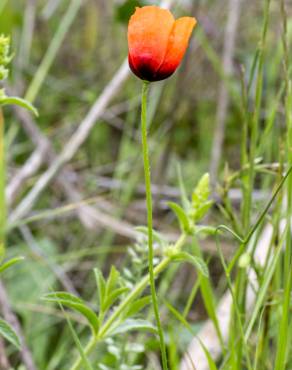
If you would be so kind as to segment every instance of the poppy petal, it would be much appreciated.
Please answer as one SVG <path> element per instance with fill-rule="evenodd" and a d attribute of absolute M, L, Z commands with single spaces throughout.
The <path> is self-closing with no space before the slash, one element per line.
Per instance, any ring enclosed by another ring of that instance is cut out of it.
<path fill-rule="evenodd" d="M 169 37 L 172 31 L 175 21 L 173 16 L 168 10 L 153 6 L 146 6 L 141 8 L 137 8 L 130 20 L 128 30 L 129 57 L 131 69 L 139 77 L 150 81 L 155 79 L 155 74 L 163 63 L 167 50 L 169 42 Z M 136 72 L 138 71 L 139 75 Z"/>
<path fill-rule="evenodd" d="M 183 17 L 176 20 L 171 34 L 169 39 L 169 43 L 165 57 L 165 58 L 157 74 L 161 79 L 166 78 L 170 75 L 176 70 L 183 58 L 187 48 L 192 31 L 196 24 L 195 18 L 189 17 Z"/>

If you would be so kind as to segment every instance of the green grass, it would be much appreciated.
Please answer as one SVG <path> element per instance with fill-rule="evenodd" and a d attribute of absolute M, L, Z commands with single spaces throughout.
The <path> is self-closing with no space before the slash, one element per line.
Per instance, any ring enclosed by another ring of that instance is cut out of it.
<path fill-rule="evenodd" d="M 177 370 L 192 338 L 198 334 L 208 319 L 214 323 L 222 355 L 217 359 L 203 341 L 198 343 L 212 370 L 291 370 L 292 355 L 291 338 L 292 326 L 291 303 L 292 277 L 291 234 L 292 200 L 292 107 L 291 54 L 292 23 L 289 0 L 246 1 L 241 15 L 234 59 L 235 73 L 229 78 L 224 75 L 221 57 L 228 1 L 216 1 L 193 2 L 193 9 L 187 8 L 179 0 L 175 7 L 176 15 L 199 15 L 199 23 L 186 59 L 178 72 L 167 81 L 152 85 L 148 101 L 148 138 L 152 188 L 153 219 L 148 221 L 154 242 L 150 243 L 150 261 L 154 261 L 151 283 L 155 310 L 154 316 L 148 273 L 148 230 L 139 231 L 137 239 L 125 237 L 124 227 L 147 225 L 146 192 L 149 200 L 149 180 L 145 192 L 140 130 L 140 82 L 131 76 L 69 165 L 70 182 L 82 195 L 82 201 L 72 202 L 56 180 L 45 190 L 28 215 L 15 224 L 7 225 L 7 258 L 24 255 L 26 259 L 1 274 L 12 307 L 20 321 L 24 338 L 38 370 L 71 369 L 131 370 L 167 368 Z M 8 86 L 20 87 L 19 94 L 36 103 L 40 116 L 35 123 L 59 153 L 126 56 L 126 26 L 117 15 L 119 2 L 67 1 L 53 9 L 53 2 L 37 0 L 32 45 L 20 45 L 25 28 L 24 15 L 28 8 L 28 1 L 0 1 L 0 31 L 12 35 L 14 55 Z M 187 224 L 191 195 L 196 184 L 208 168 L 216 113 L 218 85 L 223 79 L 231 96 L 215 204 L 199 224 L 209 227 L 207 234 L 190 235 L 179 227 Z M 7 177 L 0 166 L 0 238 L 5 228 L 4 177 L 9 182 L 22 167 L 35 148 L 23 124 L 10 108 L 4 107 L 5 125 L 0 144 L 6 141 Z M 73 312 L 72 305 L 53 305 L 41 299 L 47 292 L 64 290 L 58 269 L 62 271 L 88 307 L 99 317 L 101 325 L 97 333 L 91 331 L 81 311 Z M 101 227 L 98 219 L 93 228 L 86 227 L 78 217 L 78 210 L 85 205 L 97 207 L 101 215 L 108 216 L 118 224 Z M 225 292 L 233 295 L 228 339 L 220 328 L 220 317 L 216 317 L 216 309 Z M 108 293 L 117 290 L 109 309 L 103 312 L 93 273 L 94 267 L 103 272 L 104 284 L 109 284 Z M 9 212 L 15 208 L 32 188 L 47 165 L 45 161 L 40 169 L 25 181 Z M 24 365 L 22 357 L 14 345 L 5 340 L 4 351 L 13 368 L 18 370 Z M 259 251 L 255 248 L 268 229 L 271 234 L 266 247 L 268 258 L 261 266 L 256 262 Z M 257 278 L 252 307 L 246 306 L 250 270 Z M 170 255 L 176 242 L 192 257 Z M 178 220 L 166 204 L 171 200 L 181 206 Z M 18 64 L 19 51 L 28 56 L 27 64 Z M 239 202 L 231 197 L 233 189 L 243 194 Z M 123 4 L 131 14 L 134 2 L 124 0 Z M 202 259 L 208 264 L 209 276 L 203 274 Z M 44 18 L 44 9 L 50 6 L 53 14 Z M 114 283 L 111 266 L 120 271 Z M 98 186 L 100 178 L 108 186 Z M 27 228 L 29 237 L 24 236 L 23 227 Z M 125 330 L 115 336 L 114 330 Z M 127 317 L 129 307 L 133 312 Z"/>

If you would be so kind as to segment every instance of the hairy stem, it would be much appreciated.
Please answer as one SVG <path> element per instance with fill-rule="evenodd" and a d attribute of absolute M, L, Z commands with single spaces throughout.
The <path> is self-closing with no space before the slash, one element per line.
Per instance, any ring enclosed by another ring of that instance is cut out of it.
<path fill-rule="evenodd" d="M 165 342 L 159 313 L 158 299 L 157 299 L 154 275 L 153 256 L 154 256 L 153 249 L 153 231 L 152 208 L 151 178 L 149 155 L 147 136 L 147 97 L 149 86 L 149 82 L 143 82 L 142 92 L 141 109 L 141 123 L 142 143 L 143 151 L 144 173 L 145 179 L 146 199 L 147 211 L 148 233 L 148 257 L 149 275 L 152 299 L 153 308 L 157 326 L 160 343 L 160 347 L 161 351 L 162 359 L 163 370 L 168 370 Z"/>

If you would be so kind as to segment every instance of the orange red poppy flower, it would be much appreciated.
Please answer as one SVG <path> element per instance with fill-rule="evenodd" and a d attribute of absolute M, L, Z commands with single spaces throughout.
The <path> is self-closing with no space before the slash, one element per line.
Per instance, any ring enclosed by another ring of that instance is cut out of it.
<path fill-rule="evenodd" d="M 135 12 L 130 19 L 128 28 L 129 64 L 133 73 L 143 80 L 150 81 L 157 81 L 165 79 L 174 73 L 181 62 L 187 49 L 190 37 L 193 29 L 196 24 L 195 18 L 189 17 L 183 17 L 175 20 L 170 11 L 156 6 L 146 6 L 141 8 L 136 8 Z"/>

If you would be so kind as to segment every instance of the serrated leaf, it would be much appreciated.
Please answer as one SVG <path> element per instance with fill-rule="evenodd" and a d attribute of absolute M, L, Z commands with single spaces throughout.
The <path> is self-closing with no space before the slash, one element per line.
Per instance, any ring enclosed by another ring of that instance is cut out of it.
<path fill-rule="evenodd" d="M 0 319 L 0 335 L 17 348 L 20 349 L 21 345 L 20 340 L 18 336 L 12 328 L 7 322 L 2 319 Z"/>
<path fill-rule="evenodd" d="M 24 257 L 16 257 L 14 258 L 13 258 L 7 261 L 1 265 L 0 266 L 0 274 L 6 270 L 10 267 L 23 260 L 24 260 Z"/>
<path fill-rule="evenodd" d="M 199 271 L 201 273 L 206 277 L 210 276 L 209 275 L 208 269 L 207 266 L 203 260 L 203 259 L 200 258 L 196 256 L 192 256 L 192 255 L 186 252 L 179 252 L 172 257 L 173 260 L 176 261 L 180 262 L 180 261 L 184 262 L 188 262 L 195 266 Z"/>
<path fill-rule="evenodd" d="M 86 318 L 93 331 L 96 333 L 98 331 L 99 323 L 98 318 L 94 311 L 86 305 L 84 301 L 77 297 L 69 293 L 65 292 L 56 292 L 45 295 L 44 299 L 49 302 L 61 304 L 62 305 L 72 309 L 78 312 Z"/>
<path fill-rule="evenodd" d="M 126 313 L 125 312 L 125 317 L 132 317 L 142 310 L 144 308 L 151 303 L 152 299 L 152 297 L 150 296 L 146 296 L 141 298 L 131 303 L 130 304 L 128 309 Z"/>
<path fill-rule="evenodd" d="M 31 103 L 24 99 L 17 97 L 11 97 L 5 96 L 0 99 L 0 105 L 16 105 L 26 109 L 31 112 L 36 116 L 38 117 L 38 112 L 37 110 Z"/>
<path fill-rule="evenodd" d="M 153 333 L 153 334 L 157 334 L 157 330 L 155 326 L 153 324 L 146 320 L 138 319 L 128 319 L 108 333 L 112 336 L 114 335 L 121 334 L 131 331 L 139 331 L 141 330 Z"/>
<path fill-rule="evenodd" d="M 115 289 L 113 292 L 106 296 L 105 300 L 102 306 L 102 311 L 105 312 L 112 306 L 119 297 L 121 295 L 129 290 L 127 287 L 120 287 L 122 288 Z"/>
<path fill-rule="evenodd" d="M 190 232 L 190 228 L 191 230 L 189 219 L 187 214 L 185 213 L 184 209 L 177 204 L 173 202 L 167 202 L 167 205 L 172 209 L 176 216 L 180 224 L 181 229 L 186 232 Z"/>

